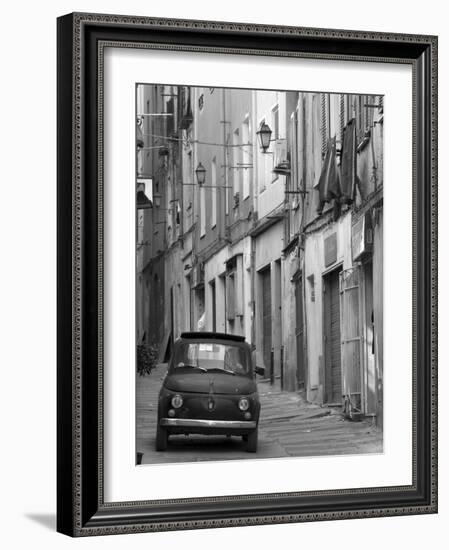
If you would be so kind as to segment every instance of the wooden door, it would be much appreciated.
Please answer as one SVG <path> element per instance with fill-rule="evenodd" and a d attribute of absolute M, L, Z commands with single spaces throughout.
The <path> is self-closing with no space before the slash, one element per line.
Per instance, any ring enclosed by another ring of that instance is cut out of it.
<path fill-rule="evenodd" d="M 325 401 L 329 403 L 341 405 L 342 401 L 342 381 L 341 358 L 340 310 L 339 275 L 339 270 L 335 270 L 324 277 L 323 284 L 323 292 L 324 320 L 323 318 L 324 332 L 325 378 Z"/>
<path fill-rule="evenodd" d="M 263 336 L 263 357 L 266 373 L 270 373 L 271 377 L 271 359 L 272 337 L 272 322 L 271 299 L 271 274 L 270 267 L 261 272 L 262 286 L 262 314 Z"/>
<path fill-rule="evenodd" d="M 303 300 L 302 277 L 300 276 L 296 281 L 295 287 L 296 315 L 296 325 L 295 329 L 297 360 L 297 380 L 299 388 L 305 388 L 305 376 L 304 353 L 304 323 L 303 304 Z"/>

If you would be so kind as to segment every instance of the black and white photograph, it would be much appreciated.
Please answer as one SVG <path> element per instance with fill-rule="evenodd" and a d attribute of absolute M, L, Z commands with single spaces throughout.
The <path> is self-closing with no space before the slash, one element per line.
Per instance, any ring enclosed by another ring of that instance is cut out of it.
<path fill-rule="evenodd" d="M 82 550 L 140 550 L 146 543 L 152 550 L 253 548 L 271 550 L 284 543 L 306 548 L 388 550 L 397 539 L 405 550 L 444 549 L 449 519 L 449 434 L 445 390 L 449 385 L 444 334 L 448 334 L 449 254 L 443 236 L 449 234 L 449 216 L 441 212 L 449 201 L 449 164 L 444 161 L 449 139 L 441 120 L 449 120 L 449 52 L 449 32 L 442 1 L 403 4 L 380 0 L 368 6 L 355 0 L 310 2 L 172 0 L 168 2 L 92 0 L 86 5 L 65 0 L 55 3 L 8 3 L 3 24 L 2 149 L 2 388 L 2 546 L 6 549 L 73 550 L 77 538 Z"/>
<path fill-rule="evenodd" d="M 144 83 L 136 85 L 136 464 L 383 453 L 383 96 L 314 92 L 202 87 Z"/>

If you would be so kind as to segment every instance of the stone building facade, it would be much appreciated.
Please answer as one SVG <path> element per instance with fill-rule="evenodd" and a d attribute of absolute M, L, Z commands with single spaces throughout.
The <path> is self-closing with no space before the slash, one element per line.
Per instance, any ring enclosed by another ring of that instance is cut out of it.
<path fill-rule="evenodd" d="M 244 335 L 252 347 L 256 364 L 265 367 L 266 377 L 281 384 L 286 391 L 302 391 L 309 401 L 341 406 L 348 415 L 371 415 L 382 423 L 383 337 L 383 97 L 302 92 L 142 85 L 138 91 L 138 117 L 143 137 L 141 178 L 150 183 L 151 212 L 140 217 L 138 229 L 149 243 L 144 254 L 138 250 L 140 335 L 159 346 L 161 360 L 169 356 L 171 343 L 185 330 L 207 330 Z M 264 123 L 271 132 L 267 149 L 263 150 L 258 132 Z"/>

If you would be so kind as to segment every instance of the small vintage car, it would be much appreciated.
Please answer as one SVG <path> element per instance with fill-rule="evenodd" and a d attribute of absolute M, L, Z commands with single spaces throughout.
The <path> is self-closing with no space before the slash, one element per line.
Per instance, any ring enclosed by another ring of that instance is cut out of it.
<path fill-rule="evenodd" d="M 156 445 L 158 451 L 166 450 L 169 434 L 201 434 L 210 435 L 241 436 L 246 443 L 247 452 L 257 452 L 260 404 L 255 377 L 256 373 L 262 374 L 262 369 L 253 366 L 250 347 L 243 337 L 213 332 L 184 332 L 174 345 L 166 376 L 159 394 Z"/>

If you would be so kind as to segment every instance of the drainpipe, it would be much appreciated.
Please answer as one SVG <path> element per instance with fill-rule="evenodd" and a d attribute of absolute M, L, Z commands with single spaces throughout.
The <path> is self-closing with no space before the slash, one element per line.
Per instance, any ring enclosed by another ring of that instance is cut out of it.
<path fill-rule="evenodd" d="M 256 277 L 255 266 L 256 242 L 254 236 L 250 236 L 251 242 L 250 247 L 250 262 L 251 284 L 251 313 L 252 317 L 251 330 L 251 348 L 255 355 L 255 361 L 257 356 L 256 351 L 256 308 L 255 304 L 256 300 Z M 252 90 L 251 98 L 252 108 L 251 112 L 252 128 L 252 134 L 250 138 L 253 143 L 253 149 L 252 153 L 253 161 L 253 187 L 252 189 L 253 205 L 254 212 L 258 212 L 258 189 L 257 176 L 258 172 L 257 165 L 257 149 L 255 146 L 255 133 L 257 113 L 257 100 L 256 91 Z"/>
<path fill-rule="evenodd" d="M 252 236 L 250 237 L 251 241 L 250 263 L 251 277 L 251 298 L 252 296 L 251 305 L 251 313 L 252 317 L 251 330 L 251 348 L 254 352 L 256 348 L 256 310 L 255 306 L 256 296 L 255 292 L 256 288 L 255 282 L 256 278 L 255 267 L 255 237 Z"/>
<path fill-rule="evenodd" d="M 308 342 L 307 319 L 305 314 L 306 302 L 306 285 L 305 262 L 305 258 L 304 249 L 298 249 L 303 251 L 300 254 L 300 263 L 302 274 L 302 287 L 301 291 L 303 295 L 302 297 L 303 307 L 303 350 L 302 350 L 304 365 L 304 390 L 306 399 L 307 399 L 308 377 L 309 369 L 307 348 L 308 350 Z M 306 117 L 306 107 L 303 93 L 302 98 L 302 145 L 303 149 L 302 162 L 302 172 L 303 190 L 307 191 L 307 161 L 306 142 L 307 144 L 305 117 Z M 306 193 L 301 195 L 302 216 L 299 230 L 301 236 L 302 234 L 306 219 Z"/>

